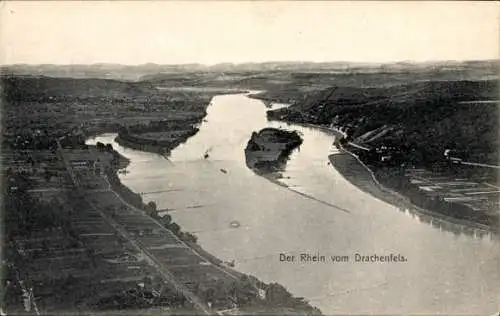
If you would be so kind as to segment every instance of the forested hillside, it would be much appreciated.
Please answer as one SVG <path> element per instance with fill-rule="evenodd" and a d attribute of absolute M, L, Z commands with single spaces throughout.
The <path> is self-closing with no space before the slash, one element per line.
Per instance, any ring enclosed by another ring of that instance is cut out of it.
<path fill-rule="evenodd" d="M 382 88 L 333 87 L 307 97 L 304 102 L 299 102 L 286 109 L 269 112 L 270 117 L 294 121 L 334 126 L 346 131 L 351 139 L 375 147 L 385 145 L 395 146 L 407 153 L 412 152 L 412 160 L 425 163 L 431 163 L 442 158 L 443 151 L 448 148 L 457 150 L 466 158 L 479 162 L 498 163 L 498 101 L 498 83 L 492 80 L 480 81 L 435 81 L 419 82 Z"/>

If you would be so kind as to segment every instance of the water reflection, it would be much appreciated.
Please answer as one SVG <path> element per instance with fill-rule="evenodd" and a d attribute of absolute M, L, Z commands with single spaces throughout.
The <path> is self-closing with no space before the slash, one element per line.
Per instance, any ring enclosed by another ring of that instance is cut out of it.
<path fill-rule="evenodd" d="M 251 151 L 245 151 L 245 160 L 246 166 L 257 174 L 265 176 L 273 176 L 276 178 L 280 178 L 282 172 L 286 170 L 286 164 L 290 157 L 284 156 L 280 156 L 277 160 L 271 161 L 262 161 L 255 152 Z"/>
<path fill-rule="evenodd" d="M 497 234 L 487 229 L 476 228 L 462 224 L 454 223 L 448 220 L 435 217 L 431 215 L 427 215 L 422 213 L 417 210 L 409 208 L 403 207 L 398 207 L 398 210 L 402 212 L 408 216 L 420 222 L 425 223 L 439 230 L 452 233 L 456 236 L 466 236 L 477 239 L 486 240 L 488 239 L 493 240 L 498 238 Z"/>

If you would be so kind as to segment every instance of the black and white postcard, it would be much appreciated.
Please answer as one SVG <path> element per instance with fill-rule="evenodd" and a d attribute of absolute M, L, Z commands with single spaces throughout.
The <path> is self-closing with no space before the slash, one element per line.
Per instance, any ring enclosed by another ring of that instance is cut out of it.
<path fill-rule="evenodd" d="M 500 35 L 498 2 L 447 1 L 1 1 L 0 5 L 1 185 L 1 270 L 0 315 L 496 315 L 500 312 L 500 262 L 499 99 Z"/>

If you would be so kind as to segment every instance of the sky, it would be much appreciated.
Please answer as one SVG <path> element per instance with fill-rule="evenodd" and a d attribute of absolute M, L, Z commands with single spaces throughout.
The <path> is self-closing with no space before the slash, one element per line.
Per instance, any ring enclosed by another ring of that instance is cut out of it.
<path fill-rule="evenodd" d="M 499 59 L 500 38 L 499 31 L 499 5 L 496 1 L 481 2 L 389 1 L 385 2 L 337 1 L 324 2 L 300 1 L 203 2 L 191 1 L 41 1 L 1 1 L 0 6 L 0 64 L 28 63 L 77 64 L 106 63 L 135 64 L 152 63 L 165 64 L 200 63 L 205 64 L 274 61 L 338 61 L 371 62 Z"/>

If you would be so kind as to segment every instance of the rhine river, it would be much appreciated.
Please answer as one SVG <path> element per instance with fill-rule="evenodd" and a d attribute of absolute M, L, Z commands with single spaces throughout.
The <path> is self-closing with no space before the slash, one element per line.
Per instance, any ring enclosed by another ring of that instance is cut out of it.
<path fill-rule="evenodd" d="M 267 121 L 264 104 L 243 94 L 218 96 L 213 98 L 199 132 L 174 150 L 168 160 L 159 155 L 125 148 L 114 142 L 115 134 L 104 134 L 87 141 L 109 143 L 131 161 L 126 174 L 120 174 L 121 181 L 136 192 L 143 192 L 144 202 L 155 201 L 160 209 L 168 209 L 174 220 L 185 230 L 197 234 L 201 247 L 223 260 L 235 260 L 235 269 L 252 275 L 265 282 L 279 282 L 296 296 L 304 297 L 326 314 L 492 314 L 499 311 L 500 275 L 500 243 L 497 237 L 447 223 L 442 223 L 383 202 L 362 191 L 345 180 L 328 162 L 328 155 L 338 150 L 332 146 L 334 136 L 318 129 Z M 246 166 L 244 150 L 252 132 L 267 126 L 282 127 L 298 130 L 303 134 L 304 144 L 292 154 L 281 180 L 289 189 L 273 183 L 257 175 Z M 407 262 L 355 262 L 355 253 L 363 255 L 402 255 Z M 327 262 L 280 262 L 280 254 L 297 256 L 306 253 L 325 255 Z M 328 262 L 330 256 L 348 256 L 348 261 Z M 239 221 L 240 227 L 232 227 L 231 221 Z M 202 159 L 207 150 L 210 158 Z"/>

